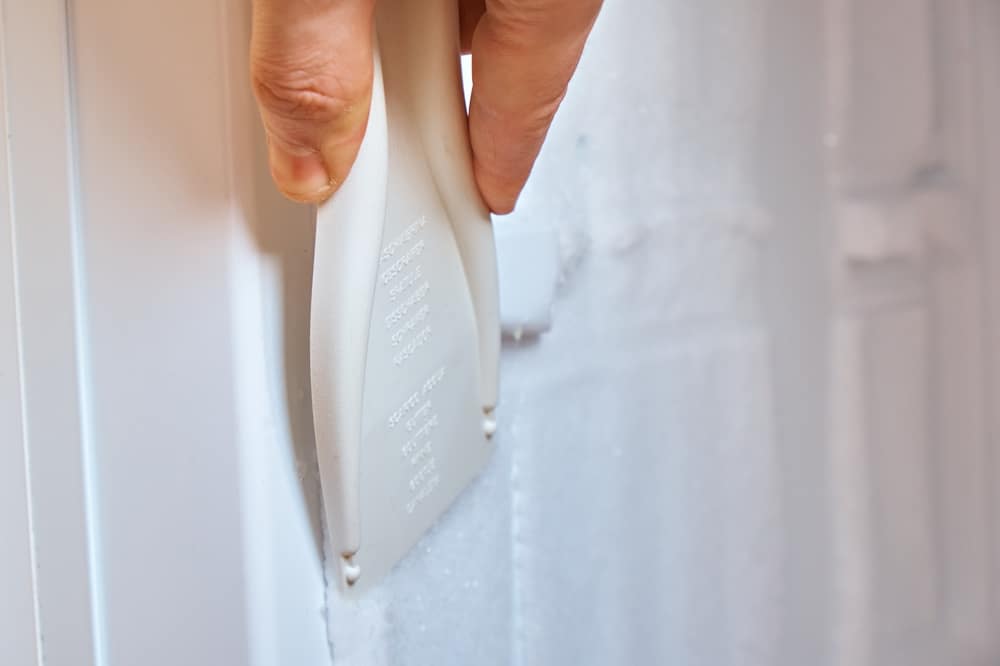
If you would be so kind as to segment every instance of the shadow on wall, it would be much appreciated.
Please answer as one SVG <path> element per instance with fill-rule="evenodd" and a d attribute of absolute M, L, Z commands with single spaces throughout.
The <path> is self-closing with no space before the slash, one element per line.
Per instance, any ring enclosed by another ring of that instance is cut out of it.
<path fill-rule="evenodd" d="M 264 281 L 263 311 L 267 345 L 274 351 L 269 356 L 268 372 L 275 391 L 284 390 L 284 396 L 273 396 L 274 423 L 288 428 L 287 436 L 276 440 L 290 443 L 304 505 L 307 509 L 318 556 L 323 557 L 323 539 L 320 491 L 312 416 L 309 342 L 311 291 L 315 229 L 315 218 L 310 207 L 288 201 L 276 190 L 269 173 L 263 128 L 254 122 L 253 184 L 252 231 L 263 256 L 261 270 L 274 274 L 274 279 Z"/>

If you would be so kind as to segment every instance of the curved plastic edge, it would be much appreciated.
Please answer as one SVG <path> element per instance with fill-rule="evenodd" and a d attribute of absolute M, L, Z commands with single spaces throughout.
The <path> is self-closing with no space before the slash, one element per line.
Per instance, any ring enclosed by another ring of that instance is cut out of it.
<path fill-rule="evenodd" d="M 372 303 L 385 214 L 388 159 L 386 112 L 380 59 L 376 45 L 372 101 L 365 138 L 352 171 L 334 197 L 317 209 L 310 340 L 313 415 L 327 533 L 332 547 L 346 562 L 360 547 L 360 451 L 362 440 L 362 413 L 367 351 Z"/>
<path fill-rule="evenodd" d="M 489 418 L 497 403 L 501 338 L 496 252 L 490 214 L 480 195 L 474 176 L 460 63 L 458 4 L 450 0 L 407 0 L 397 3 L 397 8 L 405 11 L 405 39 L 415 40 L 409 44 L 411 81 L 410 99 L 421 129 L 425 152 L 435 182 L 452 224 L 454 236 L 459 249 L 477 324 L 480 366 L 480 392 L 484 411 Z"/>

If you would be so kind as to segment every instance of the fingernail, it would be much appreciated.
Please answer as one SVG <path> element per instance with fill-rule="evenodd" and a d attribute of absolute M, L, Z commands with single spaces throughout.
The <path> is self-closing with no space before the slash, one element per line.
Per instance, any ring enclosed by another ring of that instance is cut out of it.
<path fill-rule="evenodd" d="M 269 141 L 269 158 L 272 176 L 281 191 L 290 198 L 307 202 L 317 202 L 326 198 L 332 191 L 332 182 L 319 153 L 308 153 L 300 155 L 291 154 L 271 141 Z"/>

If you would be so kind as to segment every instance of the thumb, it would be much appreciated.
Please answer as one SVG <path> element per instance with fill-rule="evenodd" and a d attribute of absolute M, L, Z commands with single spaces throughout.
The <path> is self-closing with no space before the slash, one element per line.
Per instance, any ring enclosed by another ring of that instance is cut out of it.
<path fill-rule="evenodd" d="M 372 28 L 374 0 L 254 0 L 251 46 L 251 80 L 267 136 L 271 172 L 278 189 L 290 199 L 306 202 L 322 202 L 342 184 L 355 160 L 366 129 L 372 90 Z"/>

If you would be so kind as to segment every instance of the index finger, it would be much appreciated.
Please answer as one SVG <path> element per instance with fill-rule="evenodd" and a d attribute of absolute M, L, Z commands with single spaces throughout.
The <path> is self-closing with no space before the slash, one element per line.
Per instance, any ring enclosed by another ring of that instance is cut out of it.
<path fill-rule="evenodd" d="M 563 99 L 601 5 L 601 0 L 485 0 L 485 11 L 476 28 L 471 43 L 473 82 L 469 116 L 471 141 L 477 182 L 486 203 L 495 213 L 507 213 L 512 210 L 527 179 L 555 114 Z"/>

